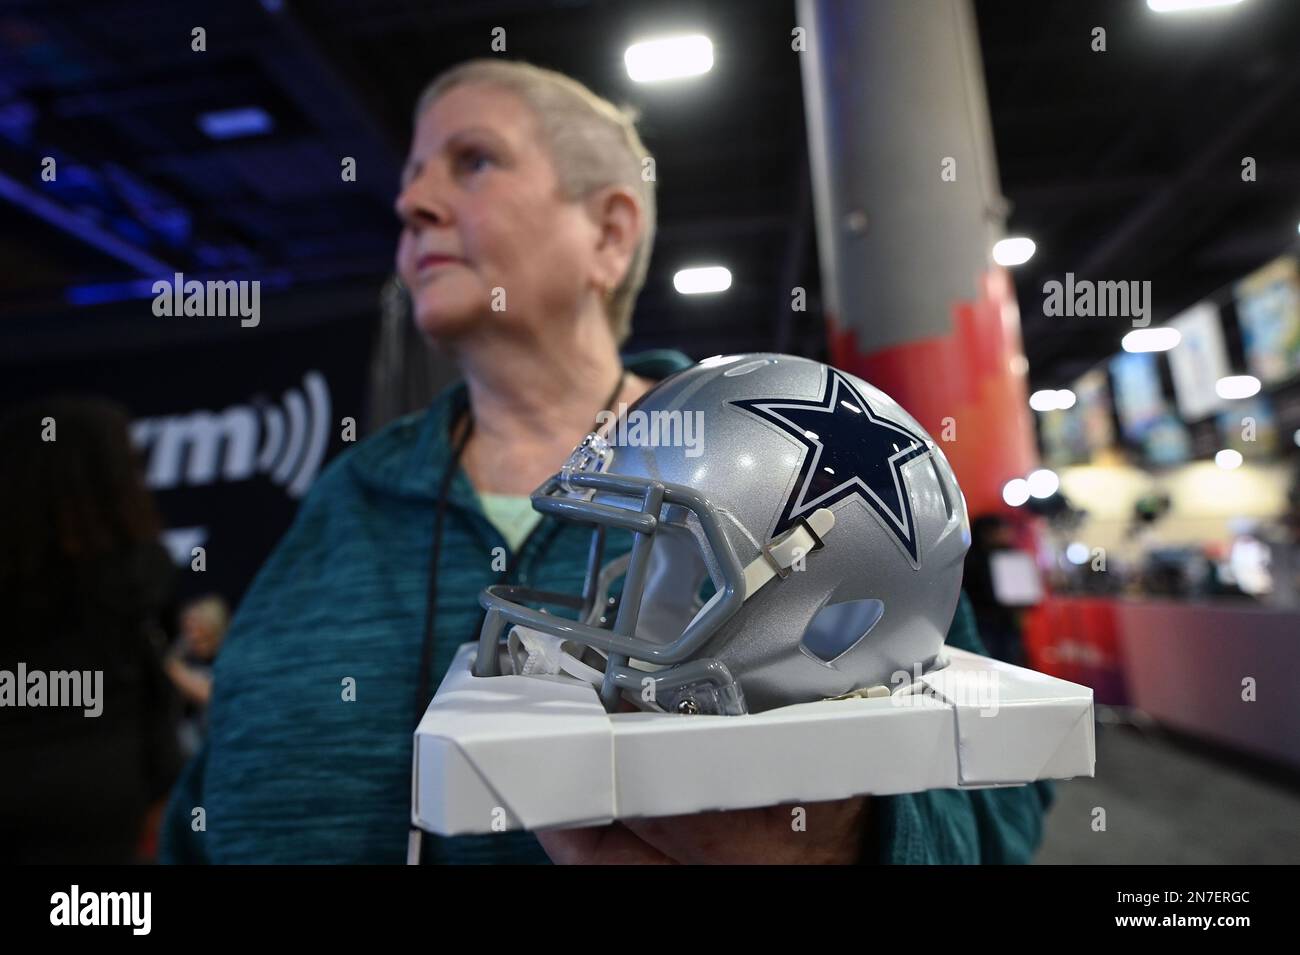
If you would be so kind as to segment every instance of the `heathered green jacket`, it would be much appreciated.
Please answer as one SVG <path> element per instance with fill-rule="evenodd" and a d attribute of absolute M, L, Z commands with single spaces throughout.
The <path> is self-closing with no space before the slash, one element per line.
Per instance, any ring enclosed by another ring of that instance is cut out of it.
<path fill-rule="evenodd" d="M 410 808 L 412 739 L 435 498 L 449 455 L 448 426 L 467 398 L 459 385 L 437 398 L 426 411 L 406 416 L 336 458 L 319 476 L 288 532 L 259 572 L 236 614 L 216 664 L 208 743 L 185 769 L 167 808 L 160 852 L 165 862 L 260 863 L 401 863 L 405 859 Z M 1042 813 L 1052 799 L 1050 783 L 1008 789 L 930 792 L 875 798 L 862 861 L 963 863 L 1028 861 L 1040 838 Z M 432 689 L 436 689 L 460 644 L 475 638 L 482 615 L 476 595 L 501 576 L 492 570 L 492 550 L 507 544 L 485 516 L 463 470 L 451 483 L 440 563 Z M 580 592 L 590 531 L 546 517 L 523 545 L 514 581 L 549 590 Z M 443 839 L 427 835 L 426 861 L 454 863 L 541 863 L 549 860 L 529 832 Z M 678 353 L 658 352 L 627 359 L 628 368 L 646 377 L 661 378 L 689 364 Z M 964 596 L 947 643 L 983 653 Z M 346 678 L 355 680 L 355 701 L 343 702 Z"/>

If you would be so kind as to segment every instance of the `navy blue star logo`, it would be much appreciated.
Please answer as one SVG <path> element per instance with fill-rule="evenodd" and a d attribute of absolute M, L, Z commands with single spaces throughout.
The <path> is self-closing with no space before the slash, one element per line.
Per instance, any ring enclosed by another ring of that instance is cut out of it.
<path fill-rule="evenodd" d="M 847 498 L 855 497 L 873 511 L 916 566 L 919 560 L 911 498 L 901 466 L 930 451 L 925 439 L 905 427 L 877 416 L 867 401 L 843 374 L 829 368 L 822 395 L 819 399 L 747 399 L 728 402 L 768 422 L 794 438 L 806 449 L 793 487 L 771 534 L 776 537 L 818 508 L 829 508 Z"/>

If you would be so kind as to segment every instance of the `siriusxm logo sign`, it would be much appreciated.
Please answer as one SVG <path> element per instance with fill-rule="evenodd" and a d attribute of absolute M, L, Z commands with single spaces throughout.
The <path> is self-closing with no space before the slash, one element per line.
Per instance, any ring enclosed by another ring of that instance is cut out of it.
<path fill-rule="evenodd" d="M 138 419 L 132 423 L 132 438 L 137 448 L 147 454 L 146 483 L 153 490 L 246 480 L 259 473 L 266 474 L 292 497 L 301 497 L 315 480 L 328 444 L 331 403 L 324 376 L 315 370 L 305 374 L 302 389 L 292 388 L 285 392 L 281 406 L 233 405 L 221 411 L 198 410 L 187 414 Z"/>

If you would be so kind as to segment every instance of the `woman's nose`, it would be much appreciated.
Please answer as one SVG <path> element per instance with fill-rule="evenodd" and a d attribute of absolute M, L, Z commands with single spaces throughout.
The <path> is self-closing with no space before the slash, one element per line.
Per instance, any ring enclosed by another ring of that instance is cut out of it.
<path fill-rule="evenodd" d="M 435 188 L 429 181 L 429 177 L 422 175 L 411 180 L 398 194 L 394 207 L 397 215 L 405 226 L 416 227 L 423 225 L 446 225 L 450 220 L 449 205 L 437 196 Z"/>

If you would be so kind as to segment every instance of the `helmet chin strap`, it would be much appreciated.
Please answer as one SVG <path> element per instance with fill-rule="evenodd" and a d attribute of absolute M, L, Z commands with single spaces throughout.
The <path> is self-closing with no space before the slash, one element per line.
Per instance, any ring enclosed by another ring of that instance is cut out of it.
<path fill-rule="evenodd" d="M 743 571 L 745 600 L 749 599 L 771 580 L 777 577 L 784 579 L 794 572 L 790 569 L 800 560 L 822 545 L 822 540 L 831 530 L 835 523 L 835 514 L 827 508 L 820 508 L 771 544 L 762 547 L 760 553 Z M 719 590 L 698 610 L 688 625 L 692 624 L 723 596 L 723 591 Z"/>
<path fill-rule="evenodd" d="M 565 645 L 563 638 L 520 625 L 514 625 L 507 636 L 507 648 L 514 673 L 520 675 L 556 675 L 563 673 L 582 681 L 598 685 L 603 682 L 604 673 L 578 659 Z"/>
<path fill-rule="evenodd" d="M 604 673 L 579 659 L 562 638 L 520 625 L 515 625 L 510 629 L 507 639 L 507 650 L 513 673 L 517 675 L 567 675 L 581 682 L 589 683 L 598 691 L 604 682 Z M 630 691 L 624 690 L 623 697 L 638 708 L 662 712 L 662 708 L 640 702 Z M 607 656 L 597 648 L 591 648 L 602 657 Z"/>
<path fill-rule="evenodd" d="M 786 578 L 792 572 L 790 568 L 799 560 L 821 546 L 823 539 L 835 525 L 835 514 L 827 508 L 820 508 L 774 542 L 763 547 L 760 554 L 744 569 L 745 599 L 749 599 L 753 595 L 774 577 Z"/>

